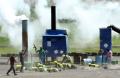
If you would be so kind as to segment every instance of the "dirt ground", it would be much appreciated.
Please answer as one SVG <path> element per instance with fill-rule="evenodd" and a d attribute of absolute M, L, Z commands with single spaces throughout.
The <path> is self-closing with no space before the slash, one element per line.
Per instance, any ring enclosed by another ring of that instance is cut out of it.
<path fill-rule="evenodd" d="M 77 65 L 77 69 L 70 69 L 57 72 L 50 72 L 52 73 L 46 72 L 42 72 L 28 71 L 27 70 L 23 72 L 25 73 L 20 73 L 18 70 L 17 73 L 18 75 L 16 76 L 15 77 L 11 71 L 10 76 L 7 76 L 6 73 L 9 68 L 9 65 L 2 63 L 5 61 L 2 59 L 1 58 L 0 62 L 2 62 L 0 65 L 0 78 L 119 78 L 120 76 L 120 65 L 110 65 L 108 69 L 99 68 L 95 68 L 86 66 Z"/>

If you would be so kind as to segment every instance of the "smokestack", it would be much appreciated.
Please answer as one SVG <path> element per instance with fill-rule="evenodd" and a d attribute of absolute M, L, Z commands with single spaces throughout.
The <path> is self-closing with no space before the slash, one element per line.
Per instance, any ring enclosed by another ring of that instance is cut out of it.
<path fill-rule="evenodd" d="M 27 26 L 27 20 L 22 20 L 22 50 L 25 50 L 25 54 L 26 58 L 25 56 L 25 61 L 29 60 L 28 59 L 28 39 Z"/>
<path fill-rule="evenodd" d="M 51 2 L 51 28 L 52 30 L 56 30 L 56 7 L 53 0 Z"/>

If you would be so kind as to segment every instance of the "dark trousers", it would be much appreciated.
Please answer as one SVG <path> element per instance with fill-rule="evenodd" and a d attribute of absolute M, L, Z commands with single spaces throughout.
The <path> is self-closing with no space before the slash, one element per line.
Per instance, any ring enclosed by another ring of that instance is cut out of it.
<path fill-rule="evenodd" d="M 14 65 L 11 65 L 9 70 L 8 70 L 7 74 L 9 74 L 9 73 L 12 69 L 15 76 L 16 73 L 15 70 Z"/>
<path fill-rule="evenodd" d="M 25 61 L 20 61 L 21 63 L 21 67 L 20 72 L 23 72 L 24 62 Z"/>

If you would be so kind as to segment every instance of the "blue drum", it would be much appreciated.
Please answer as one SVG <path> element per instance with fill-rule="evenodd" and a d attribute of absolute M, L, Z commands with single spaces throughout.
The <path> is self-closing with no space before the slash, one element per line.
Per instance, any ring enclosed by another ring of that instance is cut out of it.
<path fill-rule="evenodd" d="M 107 56 L 105 55 L 101 56 L 103 55 L 98 55 L 97 57 L 96 55 L 95 61 L 96 59 L 96 64 L 102 64 L 107 63 Z"/>

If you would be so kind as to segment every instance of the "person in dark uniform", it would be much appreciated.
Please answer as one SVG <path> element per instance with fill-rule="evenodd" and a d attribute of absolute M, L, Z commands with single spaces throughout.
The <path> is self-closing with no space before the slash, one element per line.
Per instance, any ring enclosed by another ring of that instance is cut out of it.
<path fill-rule="evenodd" d="M 17 75 L 15 71 L 14 64 L 16 61 L 14 56 L 12 54 L 9 58 L 8 63 L 10 60 L 10 68 L 7 73 L 8 76 L 9 74 L 9 73 L 12 69 L 15 76 L 16 75 Z"/>
<path fill-rule="evenodd" d="M 19 55 L 21 66 L 20 72 L 23 72 L 24 62 L 24 57 L 25 51 L 23 49 L 19 54 Z"/>

